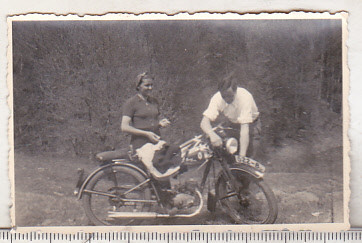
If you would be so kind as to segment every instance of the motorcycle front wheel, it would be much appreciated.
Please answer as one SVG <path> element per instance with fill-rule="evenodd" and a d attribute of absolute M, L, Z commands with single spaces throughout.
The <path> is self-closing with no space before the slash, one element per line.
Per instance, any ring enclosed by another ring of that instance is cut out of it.
<path fill-rule="evenodd" d="M 114 165 L 100 171 L 91 178 L 86 187 L 86 190 L 82 198 L 86 216 L 96 225 L 135 225 L 140 224 L 140 220 L 129 218 L 121 218 L 113 217 L 110 215 L 120 212 L 132 213 L 137 212 L 148 212 L 151 206 L 149 202 L 145 202 L 144 200 L 151 200 L 151 192 L 146 182 L 143 186 L 141 183 L 145 182 L 146 178 L 139 172 L 131 168 L 120 165 Z"/>
<path fill-rule="evenodd" d="M 238 187 L 236 191 L 232 189 L 231 182 L 228 182 L 226 178 L 222 175 L 218 178 L 216 185 L 216 195 L 219 202 L 228 215 L 238 224 L 271 224 L 275 222 L 278 213 L 277 202 L 274 194 L 272 191 L 264 181 L 256 178 L 249 174 L 243 171 L 235 169 L 231 169 L 232 174 L 237 181 Z"/>

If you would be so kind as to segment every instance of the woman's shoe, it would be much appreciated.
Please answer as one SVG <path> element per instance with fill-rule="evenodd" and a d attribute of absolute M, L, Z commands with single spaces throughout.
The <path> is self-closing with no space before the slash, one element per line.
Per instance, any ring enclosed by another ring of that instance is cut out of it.
<path fill-rule="evenodd" d="M 180 166 L 175 167 L 171 168 L 170 168 L 164 173 L 163 174 L 161 173 L 155 168 L 154 167 L 150 169 L 150 172 L 155 179 L 161 181 L 169 179 L 170 177 L 174 175 L 180 170 Z"/>

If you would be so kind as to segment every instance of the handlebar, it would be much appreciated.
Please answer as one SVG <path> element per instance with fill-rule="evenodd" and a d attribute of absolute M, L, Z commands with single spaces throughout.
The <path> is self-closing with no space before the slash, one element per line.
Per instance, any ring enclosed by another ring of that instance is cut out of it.
<path fill-rule="evenodd" d="M 191 143 L 201 139 L 201 138 L 205 136 L 205 134 L 202 134 L 198 135 L 193 138 L 188 140 L 182 144 L 181 143 L 180 148 L 182 148 L 186 146 Z M 215 131 L 219 129 L 224 130 L 228 130 L 233 129 L 235 128 L 229 127 L 224 126 L 224 123 L 220 123 L 211 129 L 214 131 Z"/>

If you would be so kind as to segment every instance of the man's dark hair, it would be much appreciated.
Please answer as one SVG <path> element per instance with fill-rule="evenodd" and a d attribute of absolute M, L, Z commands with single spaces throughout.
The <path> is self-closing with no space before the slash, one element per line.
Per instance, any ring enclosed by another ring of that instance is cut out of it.
<path fill-rule="evenodd" d="M 233 73 L 231 73 L 222 80 L 218 85 L 218 90 L 221 91 L 227 90 L 227 89 L 231 87 L 234 92 L 237 88 L 237 82 L 235 78 L 234 77 Z"/>

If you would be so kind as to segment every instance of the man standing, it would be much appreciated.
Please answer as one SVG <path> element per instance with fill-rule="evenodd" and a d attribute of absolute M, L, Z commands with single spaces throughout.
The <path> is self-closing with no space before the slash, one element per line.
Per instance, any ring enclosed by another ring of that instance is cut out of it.
<path fill-rule="evenodd" d="M 208 108 L 204 111 L 202 120 L 200 125 L 203 131 L 208 135 L 213 146 L 217 147 L 222 145 L 222 140 L 212 129 L 211 122 L 216 120 L 221 113 L 233 124 L 240 127 L 239 155 L 243 157 L 247 155 L 249 144 L 249 140 L 256 139 L 260 132 L 259 112 L 252 95 L 245 89 L 237 86 L 235 79 L 231 78 L 227 78 L 220 83 L 218 87 L 218 91 L 211 99 Z M 248 154 L 251 158 L 253 155 Z"/>

